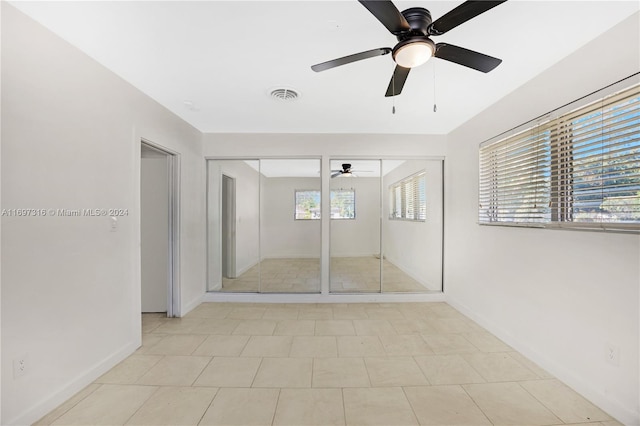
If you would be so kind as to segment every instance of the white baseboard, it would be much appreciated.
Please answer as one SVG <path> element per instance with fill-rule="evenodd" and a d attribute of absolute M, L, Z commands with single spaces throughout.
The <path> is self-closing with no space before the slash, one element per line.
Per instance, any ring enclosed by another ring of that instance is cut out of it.
<path fill-rule="evenodd" d="M 181 315 L 179 316 L 183 317 L 198 306 L 203 302 L 204 295 L 200 295 L 193 300 L 186 304 L 182 307 Z"/>
<path fill-rule="evenodd" d="M 320 260 L 320 256 L 317 254 L 306 254 L 294 253 L 288 254 L 284 253 L 286 254 L 278 254 L 266 256 L 262 256 L 262 260 L 271 259 L 316 259 Z"/>
<path fill-rule="evenodd" d="M 626 425 L 640 425 L 640 412 L 634 412 L 634 410 L 624 406 L 619 402 L 598 391 L 581 377 L 569 371 L 564 367 L 532 347 L 524 340 L 510 334 L 498 325 L 475 313 L 468 307 L 447 296 L 445 301 L 466 316 L 480 325 L 544 369 L 614 418 Z"/>
<path fill-rule="evenodd" d="M 408 271 L 405 267 L 404 268 L 400 262 L 396 262 L 396 260 L 392 258 L 390 258 L 385 255 L 385 259 L 390 263 L 399 269 L 404 273 L 427 289 L 427 290 L 434 291 L 439 291 L 429 287 L 427 283 L 423 281 L 423 279 L 415 274 L 411 271 Z"/>
<path fill-rule="evenodd" d="M 306 294 L 264 293 L 260 294 L 256 293 L 221 293 L 209 292 L 204 295 L 203 302 L 233 302 L 256 303 L 383 303 L 406 302 L 444 302 L 445 298 L 443 293 L 433 293 L 429 294 L 413 293 L 404 294 L 398 293 L 383 294 L 379 293 L 345 294 Z"/>
<path fill-rule="evenodd" d="M 330 257 L 333 258 L 357 258 L 372 257 L 376 257 L 377 259 L 381 258 L 379 253 L 331 253 Z"/>
<path fill-rule="evenodd" d="M 38 402 L 15 418 L 10 420 L 5 424 L 16 425 L 31 425 L 43 417 L 86 387 L 99 377 L 108 371 L 133 353 L 139 347 L 135 341 L 126 345 L 106 358 L 100 361 L 68 382 L 58 390 L 51 393 L 51 395 Z"/>
<path fill-rule="evenodd" d="M 256 261 L 255 263 L 247 265 L 241 268 L 236 270 L 236 277 L 239 277 L 253 267 L 257 265 L 258 265 L 259 261 Z"/>

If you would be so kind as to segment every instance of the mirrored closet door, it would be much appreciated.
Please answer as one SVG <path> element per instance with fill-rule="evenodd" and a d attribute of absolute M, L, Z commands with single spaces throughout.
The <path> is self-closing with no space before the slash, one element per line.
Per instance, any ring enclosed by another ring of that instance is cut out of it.
<path fill-rule="evenodd" d="M 409 292 L 413 293 L 438 292 L 442 291 L 443 192 L 443 162 L 439 160 L 382 160 L 382 194 L 383 200 L 382 239 L 383 243 L 382 292 Z"/>
<path fill-rule="evenodd" d="M 259 235 L 260 185 L 259 160 L 209 160 L 207 163 L 208 183 L 207 187 L 208 275 L 207 291 L 238 292 L 259 292 L 260 270 Z"/>
<path fill-rule="evenodd" d="M 260 205 L 260 233 L 261 273 L 260 286 L 261 292 L 296 293 L 320 293 L 321 214 L 321 192 L 320 159 L 260 159 L 260 186 L 261 190 Z"/>
<path fill-rule="evenodd" d="M 329 189 L 321 190 L 321 159 L 304 158 L 292 159 L 217 159 L 208 161 L 208 243 L 208 291 L 268 293 L 321 293 L 322 202 L 328 203 L 329 240 L 324 242 L 329 245 L 328 276 L 329 293 L 425 293 L 442 291 L 443 207 L 443 161 L 438 159 L 362 159 L 345 157 L 330 160 Z"/>
<path fill-rule="evenodd" d="M 321 216 L 321 184 L 319 159 L 267 159 L 245 160 L 217 159 L 207 161 L 208 183 L 207 211 L 208 241 L 208 291 L 268 293 L 320 293 Z"/>
<path fill-rule="evenodd" d="M 380 230 L 381 208 L 380 186 L 381 180 L 381 160 L 358 160 L 346 158 L 331 160 L 330 199 L 331 206 L 330 229 L 330 293 L 348 293 L 381 292 L 381 263 L 380 252 L 381 234 Z"/>

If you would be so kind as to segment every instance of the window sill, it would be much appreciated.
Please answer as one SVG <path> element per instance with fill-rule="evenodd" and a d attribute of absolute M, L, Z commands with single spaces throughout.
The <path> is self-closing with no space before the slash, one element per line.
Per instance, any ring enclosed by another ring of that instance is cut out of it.
<path fill-rule="evenodd" d="M 603 223 L 545 223 L 526 223 L 490 222 L 477 222 L 478 225 L 485 226 L 495 226 L 521 228 L 534 228 L 556 230 L 586 231 L 595 232 L 624 233 L 627 234 L 640 234 L 640 224 L 625 224 Z"/>

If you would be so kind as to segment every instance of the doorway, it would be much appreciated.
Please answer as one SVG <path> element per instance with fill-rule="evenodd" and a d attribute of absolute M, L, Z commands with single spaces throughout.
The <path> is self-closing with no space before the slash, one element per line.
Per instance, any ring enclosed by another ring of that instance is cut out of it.
<path fill-rule="evenodd" d="M 177 276 L 178 207 L 177 184 L 178 158 L 176 154 L 165 150 L 146 141 L 141 142 L 140 182 L 140 207 L 141 291 L 141 313 L 166 313 L 167 317 L 179 316 Z"/>

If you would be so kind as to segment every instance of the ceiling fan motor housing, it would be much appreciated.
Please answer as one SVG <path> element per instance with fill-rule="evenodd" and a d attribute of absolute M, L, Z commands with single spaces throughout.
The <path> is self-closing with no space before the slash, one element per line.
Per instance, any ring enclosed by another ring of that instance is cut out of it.
<path fill-rule="evenodd" d="M 431 14 L 427 9 L 416 7 L 407 9 L 401 13 L 410 26 L 410 30 L 402 32 L 397 35 L 398 42 L 392 51 L 392 56 L 395 62 L 402 67 L 409 68 L 420 65 L 435 53 L 436 49 L 435 44 L 428 36 L 430 26 L 432 22 Z"/>
<path fill-rule="evenodd" d="M 432 18 L 429 10 L 419 7 L 413 7 L 415 8 L 410 8 L 403 11 L 401 13 L 409 24 L 411 28 L 410 31 L 398 34 L 397 38 L 400 42 L 415 36 L 428 36 L 428 29 L 432 22 Z"/>

